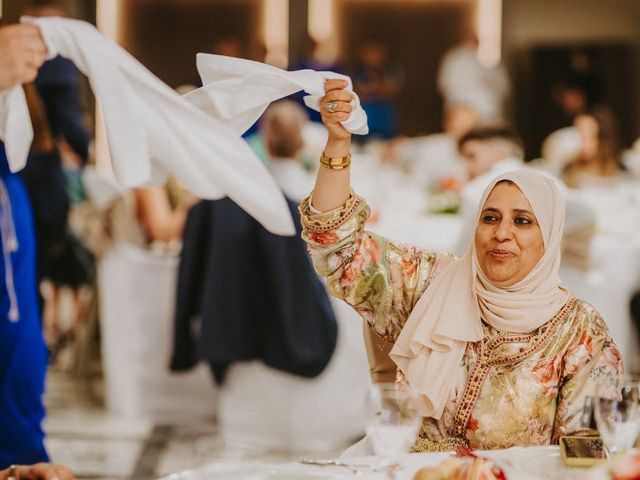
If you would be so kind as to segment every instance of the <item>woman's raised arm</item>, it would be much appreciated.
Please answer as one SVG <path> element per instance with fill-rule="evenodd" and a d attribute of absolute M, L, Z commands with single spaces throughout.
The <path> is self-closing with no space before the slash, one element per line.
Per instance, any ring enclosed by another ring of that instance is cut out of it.
<path fill-rule="evenodd" d="M 348 83 L 343 80 L 326 80 L 325 85 L 325 94 L 320 103 L 320 111 L 323 122 L 328 130 L 328 140 L 323 154 L 330 159 L 334 159 L 350 155 L 351 149 L 351 134 L 340 123 L 348 118 L 352 108 L 350 103 L 352 99 L 352 94 L 344 90 Z M 325 212 L 343 206 L 350 196 L 350 168 L 332 169 L 322 165 L 318 173 L 312 196 L 312 206 L 321 212 Z"/>

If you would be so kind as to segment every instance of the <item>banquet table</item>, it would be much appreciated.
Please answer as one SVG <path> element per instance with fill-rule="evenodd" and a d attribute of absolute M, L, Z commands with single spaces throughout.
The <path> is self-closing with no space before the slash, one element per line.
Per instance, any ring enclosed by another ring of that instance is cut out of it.
<path fill-rule="evenodd" d="M 340 480 L 356 478 L 360 479 L 383 480 L 389 478 L 386 471 L 380 471 L 381 459 L 377 457 L 361 457 L 344 460 L 349 466 L 323 466 L 307 465 L 300 462 L 292 462 L 280 464 L 252 463 L 214 463 L 190 470 L 180 472 L 167 476 L 163 480 L 293 480 Z M 519 447 L 502 450 L 475 452 L 479 455 L 493 459 L 505 472 L 509 480 L 537 480 L 542 479 L 557 480 L 604 480 L 608 478 L 606 467 L 602 466 L 587 468 L 563 466 L 558 446 L 544 446 L 540 447 Z M 399 460 L 400 469 L 396 471 L 395 478 L 399 480 L 411 480 L 421 468 L 437 465 L 453 453 L 426 453 L 402 455 Z"/>

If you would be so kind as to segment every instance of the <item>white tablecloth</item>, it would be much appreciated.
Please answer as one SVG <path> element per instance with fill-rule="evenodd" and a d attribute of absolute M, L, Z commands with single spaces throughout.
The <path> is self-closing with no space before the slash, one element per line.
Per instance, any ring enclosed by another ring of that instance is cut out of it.
<path fill-rule="evenodd" d="M 171 475 L 165 480 L 276 480 L 334 480 L 358 478 L 362 479 L 381 480 L 389 478 L 385 472 L 373 471 L 367 466 L 377 467 L 381 465 L 380 457 L 364 457 L 349 460 L 349 464 L 356 468 L 328 466 L 315 466 L 292 462 L 280 465 L 236 463 L 216 463 L 203 467 Z M 542 447 L 516 448 L 483 452 L 476 452 L 480 455 L 494 459 L 504 470 L 509 480 L 574 480 L 606 480 L 605 467 L 581 468 L 565 467 L 561 460 L 558 446 Z M 421 468 L 437 465 L 452 454 L 448 453 L 425 453 L 421 454 L 409 454 L 401 457 L 399 462 L 403 468 L 396 473 L 396 480 L 411 480 Z"/>

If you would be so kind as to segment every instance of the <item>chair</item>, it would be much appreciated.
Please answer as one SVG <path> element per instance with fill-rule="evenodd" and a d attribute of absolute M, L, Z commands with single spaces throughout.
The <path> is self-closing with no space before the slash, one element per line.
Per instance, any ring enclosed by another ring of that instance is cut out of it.
<path fill-rule="evenodd" d="M 116 242 L 107 251 L 98 263 L 98 281 L 99 285 L 101 340 L 106 402 L 109 410 L 129 418 L 144 417 L 156 420 L 214 417 L 216 408 L 216 392 L 208 370 L 203 364 L 188 373 L 175 374 L 169 371 L 178 260 L 177 256 L 157 255 L 123 242 Z"/>
<path fill-rule="evenodd" d="M 266 366 L 260 361 L 234 363 L 229 369 L 225 382 L 220 391 L 218 416 L 221 433 L 228 442 L 265 450 L 280 450 L 302 452 L 334 451 L 343 448 L 364 434 L 366 418 L 366 400 L 370 382 L 366 374 L 366 358 L 359 331 L 362 320 L 347 304 L 332 298 L 332 304 L 340 329 L 336 349 L 329 364 L 319 377 L 308 379 L 281 372 Z"/>
<path fill-rule="evenodd" d="M 114 235 L 100 242 L 97 276 L 99 303 L 99 317 L 106 403 L 109 410 L 128 418 L 142 417 L 163 422 L 188 418 L 212 418 L 216 412 L 217 394 L 207 368 L 203 365 L 187 373 L 177 374 L 170 372 L 169 367 L 173 329 L 174 306 L 176 293 L 178 254 L 155 253 L 123 240 L 125 236 L 116 234 L 121 226 L 110 224 L 101 235 Z M 106 223 L 114 222 L 112 208 L 119 201 L 126 200 L 127 206 L 131 207 L 129 193 L 108 177 L 91 168 L 84 173 L 83 182 L 94 209 L 104 213 Z M 134 215 L 135 208 L 120 208 L 119 216 Z M 135 224 L 135 217 L 123 221 Z"/>

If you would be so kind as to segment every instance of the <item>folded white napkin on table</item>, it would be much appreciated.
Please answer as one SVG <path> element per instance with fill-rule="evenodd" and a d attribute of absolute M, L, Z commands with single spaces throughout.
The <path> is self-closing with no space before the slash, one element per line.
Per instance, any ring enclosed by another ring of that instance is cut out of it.
<path fill-rule="evenodd" d="M 200 198 L 216 199 L 227 195 L 273 233 L 288 235 L 295 234 L 294 226 L 283 195 L 266 169 L 243 139 L 224 122 L 198 109 L 157 78 L 123 49 L 102 35 L 91 25 L 82 21 L 52 17 L 44 18 L 23 17 L 22 21 L 39 25 L 51 58 L 59 54 L 71 60 L 88 78 L 102 109 L 113 166 L 117 178 L 128 187 L 163 182 L 168 173 L 175 175 L 188 189 Z M 32 138 L 27 106 L 20 87 L 4 93 L 4 108 L 0 113 L 0 136 L 5 142 L 11 170 L 16 171 L 24 166 Z"/>
<path fill-rule="evenodd" d="M 238 132 L 242 134 L 260 117 L 270 103 L 274 101 L 302 90 L 310 94 L 304 98 L 306 105 L 319 112 L 319 100 L 324 94 L 324 82 L 328 79 L 342 79 L 348 82 L 347 90 L 353 94 L 352 82 L 349 77 L 329 71 L 302 70 L 289 72 L 272 66 L 254 61 L 217 55 L 198 53 L 197 58 L 197 67 L 204 86 L 189 93 L 185 97 L 204 111 L 212 115 L 226 120 Z M 352 105 L 353 109 L 348 119 L 341 124 L 351 133 L 364 135 L 368 133 L 367 116 L 360 104 L 359 98 L 354 94 Z"/>

